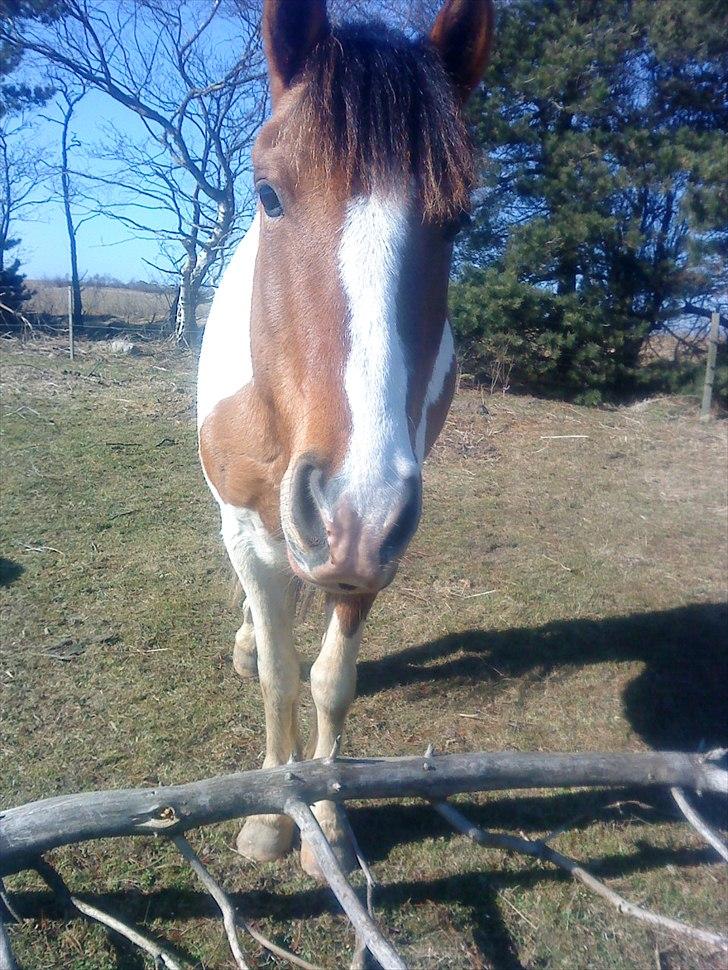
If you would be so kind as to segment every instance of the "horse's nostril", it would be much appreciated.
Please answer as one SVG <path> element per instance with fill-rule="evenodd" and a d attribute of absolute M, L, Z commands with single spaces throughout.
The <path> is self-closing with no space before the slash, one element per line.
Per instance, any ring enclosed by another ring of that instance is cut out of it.
<path fill-rule="evenodd" d="M 292 519 L 300 540 L 307 549 L 319 551 L 327 549 L 326 530 L 321 516 L 320 503 L 321 490 L 318 481 L 321 476 L 321 471 L 317 464 L 309 459 L 301 459 L 294 471 L 290 485 Z"/>
<path fill-rule="evenodd" d="M 421 512 L 421 482 L 419 476 L 411 476 L 406 480 L 401 504 L 395 521 L 381 546 L 379 555 L 381 564 L 385 565 L 390 562 L 403 552 L 417 527 Z"/>

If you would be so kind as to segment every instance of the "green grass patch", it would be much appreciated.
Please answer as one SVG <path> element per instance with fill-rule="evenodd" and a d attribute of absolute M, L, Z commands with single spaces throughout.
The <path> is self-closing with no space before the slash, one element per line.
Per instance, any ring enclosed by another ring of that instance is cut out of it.
<path fill-rule="evenodd" d="M 463 390 L 426 470 L 424 520 L 396 582 L 375 604 L 359 664 L 359 694 L 349 721 L 346 751 L 370 756 L 422 752 L 429 740 L 445 751 L 509 748 L 543 750 L 687 748 L 726 742 L 726 429 L 724 423 L 699 424 L 693 401 L 663 397 L 632 408 L 596 410 L 523 397 L 486 396 Z M 231 604 L 231 573 L 219 536 L 216 510 L 196 462 L 193 359 L 157 349 L 135 358 L 117 358 L 99 345 L 81 343 L 77 361 L 70 365 L 59 344 L 3 342 L 1 707 L 2 805 L 85 789 L 180 782 L 261 764 L 264 720 L 257 685 L 237 680 L 229 660 L 239 612 Z M 624 919 L 563 876 L 533 862 L 479 849 L 448 833 L 440 819 L 420 804 L 354 806 L 351 818 L 380 881 L 377 911 L 411 966 L 426 968 L 623 968 L 662 967 L 719 967 L 719 960 Z M 470 814 L 485 825 L 540 835 L 574 819 L 557 846 L 585 861 L 626 896 L 671 916 L 716 929 L 726 924 L 727 876 L 664 799 L 649 793 L 536 792 L 465 799 Z M 209 969 L 232 967 L 215 907 L 168 845 L 132 839 L 70 847 L 53 855 L 74 889 L 115 907 Z M 231 823 L 195 833 L 193 842 L 248 915 L 278 941 L 330 967 L 342 966 L 354 940 L 331 895 L 302 874 L 294 855 L 276 865 L 246 865 L 231 851 L 237 826 Z M 65 923 L 36 877 L 23 873 L 7 881 L 28 921 L 11 931 L 22 966 L 92 970 L 145 965 L 100 929 L 77 921 Z M 323 620 L 314 610 L 301 627 L 300 651 L 314 658 Z M 251 947 L 251 958 L 275 965 Z M 302 713 L 311 713 L 305 687 Z"/>

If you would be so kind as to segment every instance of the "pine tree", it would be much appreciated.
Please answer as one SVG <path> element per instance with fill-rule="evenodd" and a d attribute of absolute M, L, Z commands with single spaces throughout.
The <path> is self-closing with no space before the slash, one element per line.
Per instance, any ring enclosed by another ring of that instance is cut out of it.
<path fill-rule="evenodd" d="M 724 39 L 728 34 L 728 7 L 720 0 L 517 0 L 501 7 L 494 61 L 483 92 L 475 98 L 471 111 L 476 141 L 484 159 L 483 180 L 474 225 L 462 247 L 460 278 L 453 288 L 452 317 L 467 352 L 478 366 L 490 354 L 511 354 L 520 380 L 557 388 L 586 402 L 633 387 L 639 376 L 640 353 L 647 336 L 689 311 L 703 313 L 706 300 L 725 296 L 727 243 L 725 159 L 728 151 L 728 59 Z"/>
<path fill-rule="evenodd" d="M 20 259 L 14 258 L 8 262 L 7 254 L 17 247 L 19 240 L 9 236 L 16 200 L 13 196 L 12 162 L 5 135 L 5 126 L 9 117 L 45 103 L 53 92 L 50 87 L 12 78 L 22 61 L 22 51 L 10 44 L 0 36 L 0 132 L 0 180 L 4 187 L 0 200 L 0 325 L 4 328 L 18 328 L 22 323 L 24 305 L 32 295 L 25 286 L 25 277 L 20 271 Z M 0 21 L 29 19 L 48 21 L 59 15 L 60 0 L 0 0 Z"/>

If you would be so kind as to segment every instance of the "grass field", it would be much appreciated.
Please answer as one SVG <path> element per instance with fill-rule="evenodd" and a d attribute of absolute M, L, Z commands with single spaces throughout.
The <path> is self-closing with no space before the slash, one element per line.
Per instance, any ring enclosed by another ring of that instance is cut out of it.
<path fill-rule="evenodd" d="M 637 750 L 728 743 L 726 704 L 726 422 L 698 423 L 695 401 L 661 398 L 623 409 L 595 410 L 524 397 L 488 396 L 461 390 L 445 431 L 426 470 L 424 521 L 394 586 L 378 599 L 368 626 L 345 751 L 370 755 L 420 753 L 431 740 L 440 750 Z M 25 347 L 3 340 L 2 658 L 2 806 L 81 789 L 175 783 L 261 764 L 264 720 L 257 685 L 236 679 L 230 653 L 239 616 L 230 603 L 231 575 L 217 532 L 216 512 L 195 460 L 192 358 L 163 351 L 123 359 L 82 341 L 74 365 L 52 341 Z M 412 803 L 351 808 L 352 823 L 381 883 L 376 902 L 379 917 L 411 966 L 425 968 L 670 968 L 720 968 L 722 959 L 630 922 L 568 879 L 538 863 L 475 847 L 448 833 L 431 809 Z M 719 929 L 728 922 L 727 874 L 664 798 L 646 792 L 537 792 L 462 798 L 470 816 L 487 826 L 539 836 L 567 824 L 555 846 L 587 862 L 594 872 L 632 900 L 696 925 Z M 233 967 L 213 904 L 167 844 L 129 839 L 75 846 L 53 854 L 74 890 L 117 908 L 210 970 Z M 231 851 L 237 826 L 231 822 L 192 834 L 192 842 L 248 915 L 276 940 L 330 968 L 346 966 L 353 938 L 331 895 L 301 873 L 294 855 L 279 864 L 247 865 Z M 23 873 L 6 882 L 28 920 L 11 931 L 23 967 L 92 970 L 144 967 L 143 960 L 83 921 L 64 922 L 37 878 Z M 312 614 L 302 628 L 301 651 L 311 659 L 322 627 Z M 253 962 L 278 965 L 249 946 Z"/>
<path fill-rule="evenodd" d="M 170 292 L 150 292 L 145 290 L 90 283 L 84 283 L 82 287 L 82 301 L 85 325 L 92 328 L 107 329 L 112 337 L 119 329 L 127 328 L 134 330 L 159 327 L 168 319 L 172 296 Z M 27 286 L 33 294 L 27 308 L 31 318 L 35 319 L 36 315 L 65 331 L 68 309 L 68 287 L 45 280 L 29 280 Z M 209 309 L 209 303 L 201 302 L 198 308 L 198 324 L 204 323 Z"/>

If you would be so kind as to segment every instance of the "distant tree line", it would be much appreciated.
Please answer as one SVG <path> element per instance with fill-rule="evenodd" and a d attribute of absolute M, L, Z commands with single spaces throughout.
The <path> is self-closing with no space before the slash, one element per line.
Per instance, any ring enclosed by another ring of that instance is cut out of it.
<path fill-rule="evenodd" d="M 111 289 L 118 289 L 155 294 L 174 296 L 177 290 L 173 283 L 166 284 L 139 279 L 121 280 L 108 273 L 85 274 L 81 281 L 84 288 Z M 66 275 L 44 276 L 42 282 L 48 285 L 58 287 L 67 287 L 71 285 L 71 275 Z M 209 301 L 212 297 L 213 287 L 205 287 L 201 290 L 200 297 L 201 302 Z"/>

